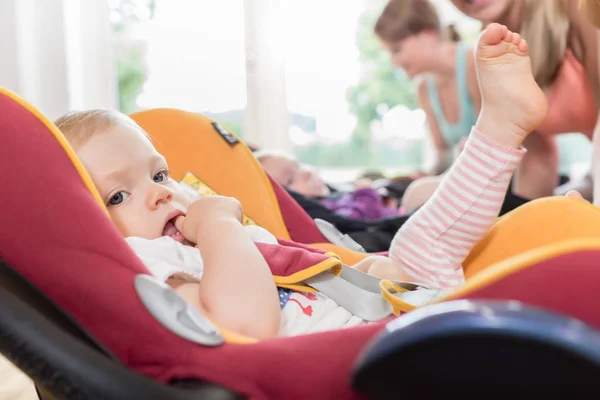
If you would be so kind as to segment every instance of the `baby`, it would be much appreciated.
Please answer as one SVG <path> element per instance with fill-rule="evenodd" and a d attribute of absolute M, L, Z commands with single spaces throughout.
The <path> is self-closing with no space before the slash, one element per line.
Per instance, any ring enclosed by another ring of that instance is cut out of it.
<path fill-rule="evenodd" d="M 275 239 L 263 231 L 250 231 L 242 225 L 241 205 L 230 197 L 208 196 L 192 202 L 170 176 L 166 161 L 155 149 L 143 130 L 130 119 L 116 112 L 97 110 L 69 114 L 55 122 L 70 142 L 95 183 L 116 226 L 153 275 L 171 285 L 183 298 L 220 327 L 254 338 L 260 339 L 354 326 L 365 322 L 323 295 L 291 291 L 278 293 L 269 267 L 253 240 L 275 243 Z M 423 283 L 441 289 L 453 288 L 463 284 L 462 263 L 475 243 L 484 235 L 496 218 L 513 172 L 524 153 L 520 143 L 544 120 L 547 107 L 546 98 L 533 79 L 525 41 L 502 25 L 492 24 L 480 35 L 477 51 L 477 72 L 483 99 L 482 112 L 464 150 L 432 198 L 397 233 L 390 249 L 390 257 L 369 257 L 354 268 L 382 278 Z"/>
<path fill-rule="evenodd" d="M 309 197 L 314 197 L 319 198 L 328 196 L 332 193 L 329 188 L 315 170 L 306 165 L 302 165 L 295 160 L 291 155 L 283 152 L 264 150 L 259 150 L 253 154 L 266 172 L 278 183 L 284 187 L 288 188 Z"/>
<path fill-rule="evenodd" d="M 390 207 L 385 204 L 383 196 L 372 185 L 371 181 L 363 179 L 355 182 L 354 191 L 348 192 L 332 193 L 329 188 L 315 171 L 307 165 L 301 165 L 288 154 L 265 150 L 256 151 L 255 156 L 265 171 L 279 184 L 306 197 L 315 199 L 327 208 L 339 215 L 356 219 L 371 220 L 377 220 L 400 215 L 397 207 Z"/>

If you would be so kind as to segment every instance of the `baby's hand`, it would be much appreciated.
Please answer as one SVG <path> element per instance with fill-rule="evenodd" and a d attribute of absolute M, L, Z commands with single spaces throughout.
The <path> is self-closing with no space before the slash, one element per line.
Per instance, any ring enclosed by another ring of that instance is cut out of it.
<path fill-rule="evenodd" d="M 198 243 L 198 233 L 201 227 L 217 222 L 219 220 L 235 220 L 242 223 L 242 207 L 238 200 L 231 197 L 219 196 L 205 196 L 194 202 L 189 207 L 186 215 L 178 217 L 175 221 L 175 226 L 185 238 L 185 239 L 194 243 Z"/>
<path fill-rule="evenodd" d="M 584 198 L 581 194 L 581 193 L 576 190 L 571 190 L 565 194 L 567 195 L 565 196 L 569 197 L 584 201 L 588 203 L 590 203 L 589 201 Z"/>

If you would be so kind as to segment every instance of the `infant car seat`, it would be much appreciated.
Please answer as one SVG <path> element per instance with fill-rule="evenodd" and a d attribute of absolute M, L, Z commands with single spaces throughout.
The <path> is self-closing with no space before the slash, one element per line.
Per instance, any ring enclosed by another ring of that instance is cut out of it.
<path fill-rule="evenodd" d="M 0 197 L 0 351 L 34 380 L 43 396 L 74 399 L 227 399 L 239 396 L 257 399 L 337 398 L 342 399 L 377 398 L 423 381 L 424 396 L 453 392 L 457 395 L 504 393 L 547 396 L 565 393 L 599 395 L 596 377 L 600 371 L 597 331 L 600 326 L 600 306 L 595 298 L 600 286 L 597 262 L 600 256 L 600 239 L 565 242 L 495 265 L 478 274 L 461 289 L 440 303 L 407 313 L 388 325 L 376 324 L 314 334 L 249 343 L 230 338 L 225 342 L 169 289 L 156 283 L 110 222 L 90 178 L 58 130 L 34 108 L 9 91 L 0 90 L 0 164 L 3 168 L 5 195 Z M 174 318 L 174 326 L 158 321 L 155 315 Z M 378 387 L 374 387 L 374 373 L 381 379 Z M 481 299 L 496 300 L 501 303 L 479 303 Z M 560 374 L 561 379 L 542 379 Z"/>

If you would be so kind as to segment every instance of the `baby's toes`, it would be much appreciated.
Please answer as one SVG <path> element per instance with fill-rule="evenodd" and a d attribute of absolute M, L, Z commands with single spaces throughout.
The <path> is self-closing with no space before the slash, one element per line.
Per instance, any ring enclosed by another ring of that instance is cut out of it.
<path fill-rule="evenodd" d="M 519 46 L 520 42 L 521 44 L 522 39 L 520 34 L 518 33 L 513 33 L 512 39 L 512 43 L 518 46 Z"/>
<path fill-rule="evenodd" d="M 526 53 L 527 53 L 528 49 L 528 45 L 526 41 L 526 40 L 522 39 L 518 45 L 518 48 L 521 52 Z"/>

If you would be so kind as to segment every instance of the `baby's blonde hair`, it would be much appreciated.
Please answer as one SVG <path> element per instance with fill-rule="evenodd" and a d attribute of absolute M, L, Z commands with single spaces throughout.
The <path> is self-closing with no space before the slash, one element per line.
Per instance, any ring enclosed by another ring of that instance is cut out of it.
<path fill-rule="evenodd" d="M 284 151 L 267 149 L 262 149 L 256 151 L 253 153 L 256 159 L 261 163 L 269 159 L 276 158 L 284 158 L 294 162 L 298 162 L 297 161 L 294 156 Z"/>
<path fill-rule="evenodd" d="M 139 127 L 131 118 L 115 110 L 101 109 L 90 109 L 92 110 L 74 111 L 70 112 L 58 118 L 54 123 L 74 149 L 76 149 L 83 145 L 91 138 L 97 134 L 104 132 L 112 127 L 127 126 L 138 130 L 142 133 L 147 136 L 144 130 Z"/>

